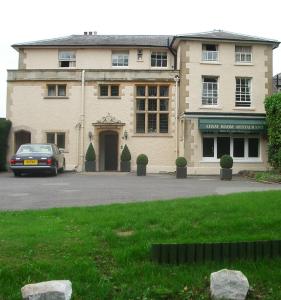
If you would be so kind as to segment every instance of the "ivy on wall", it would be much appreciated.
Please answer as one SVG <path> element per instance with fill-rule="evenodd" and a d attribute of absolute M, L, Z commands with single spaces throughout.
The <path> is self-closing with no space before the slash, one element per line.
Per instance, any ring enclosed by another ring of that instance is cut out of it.
<path fill-rule="evenodd" d="M 0 171 L 6 171 L 7 169 L 7 159 L 6 161 L 7 156 L 8 142 L 8 138 L 11 126 L 11 121 L 4 119 L 0 119 Z"/>
<path fill-rule="evenodd" d="M 268 154 L 269 162 L 275 170 L 281 171 L 281 92 L 273 95 L 266 98 L 265 101 L 265 108 L 267 116 L 266 116 L 268 131 L 269 144 L 268 145 Z"/>

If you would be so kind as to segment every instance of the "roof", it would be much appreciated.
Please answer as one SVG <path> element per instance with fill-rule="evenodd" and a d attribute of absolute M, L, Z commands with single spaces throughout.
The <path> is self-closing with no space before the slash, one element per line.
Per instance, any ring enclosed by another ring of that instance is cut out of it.
<path fill-rule="evenodd" d="M 169 47 L 170 44 L 174 36 L 164 35 L 94 35 L 85 34 L 83 35 L 72 35 L 64 37 L 36 41 L 16 44 L 11 46 L 17 49 L 19 48 L 40 47 L 42 46 L 47 47 L 65 47 L 72 46 L 70 47 L 92 46 L 96 46 L 100 47 L 105 46 L 124 46 L 151 47 L 149 46 L 158 47 Z"/>
<path fill-rule="evenodd" d="M 248 42 L 271 44 L 275 48 L 279 46 L 279 41 L 265 38 L 247 35 L 220 30 L 213 30 L 213 31 L 197 33 L 178 35 L 173 36 L 169 35 L 100 35 L 94 34 L 72 35 L 63 37 L 20 43 L 12 45 L 15 49 L 23 48 L 54 47 L 110 47 L 108 46 L 117 47 L 167 47 L 173 46 L 176 47 L 178 42 L 183 39 L 188 40 L 218 40 Z"/>
<path fill-rule="evenodd" d="M 186 39 L 190 40 L 223 40 L 232 41 L 249 42 L 260 43 L 273 44 L 273 48 L 279 47 L 278 46 L 280 42 L 276 40 L 261 37 L 253 36 L 237 33 L 230 32 L 221 30 L 214 30 L 212 31 L 204 32 L 178 35 L 174 36 L 171 46 L 173 46 L 174 45 L 176 40 Z"/>

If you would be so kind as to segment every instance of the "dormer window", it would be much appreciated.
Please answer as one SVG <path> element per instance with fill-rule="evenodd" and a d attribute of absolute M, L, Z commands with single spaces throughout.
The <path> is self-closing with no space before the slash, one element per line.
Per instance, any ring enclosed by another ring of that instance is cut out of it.
<path fill-rule="evenodd" d="M 235 61 L 238 63 L 251 63 L 252 61 L 252 47 L 250 46 L 235 46 Z"/>
<path fill-rule="evenodd" d="M 219 55 L 218 49 L 218 45 L 212 44 L 203 44 L 202 47 L 202 61 L 215 62 L 219 61 L 218 60 L 218 53 Z"/>
<path fill-rule="evenodd" d="M 71 68 L 76 67 L 76 53 L 73 51 L 59 51 L 59 67 L 66 68 Z"/>

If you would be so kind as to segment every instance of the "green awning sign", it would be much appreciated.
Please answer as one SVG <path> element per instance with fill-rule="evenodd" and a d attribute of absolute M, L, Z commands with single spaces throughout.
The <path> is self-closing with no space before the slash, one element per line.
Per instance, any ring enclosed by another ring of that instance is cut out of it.
<path fill-rule="evenodd" d="M 265 118 L 251 119 L 245 119 L 223 118 L 199 118 L 199 125 L 198 123 L 199 129 L 203 132 L 235 132 L 239 133 L 239 132 L 243 133 L 247 132 L 252 133 L 262 133 L 266 132 L 266 123 Z"/>

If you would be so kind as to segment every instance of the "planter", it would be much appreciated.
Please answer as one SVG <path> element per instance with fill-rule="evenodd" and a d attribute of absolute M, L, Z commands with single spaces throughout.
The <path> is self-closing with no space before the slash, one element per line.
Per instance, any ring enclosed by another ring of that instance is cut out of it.
<path fill-rule="evenodd" d="M 185 178 L 187 178 L 187 167 L 178 167 L 177 165 L 176 170 L 176 178 L 180 179 Z"/>
<path fill-rule="evenodd" d="M 95 172 L 96 170 L 96 161 L 85 161 L 85 171 L 88 172 Z"/>
<path fill-rule="evenodd" d="M 226 168 L 221 168 L 220 171 L 220 179 L 223 180 L 231 180 L 232 178 L 232 169 Z"/>
<path fill-rule="evenodd" d="M 146 176 L 146 165 L 138 164 L 137 167 L 137 176 Z"/>
<path fill-rule="evenodd" d="M 130 172 L 131 170 L 131 162 L 129 161 L 121 161 L 121 172 Z"/>

